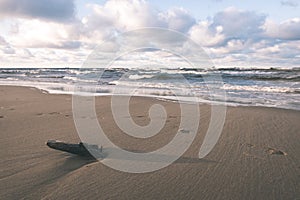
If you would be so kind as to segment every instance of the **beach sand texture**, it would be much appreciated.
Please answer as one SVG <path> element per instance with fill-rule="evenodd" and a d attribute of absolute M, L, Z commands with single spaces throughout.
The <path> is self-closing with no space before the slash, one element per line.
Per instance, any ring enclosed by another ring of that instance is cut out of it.
<path fill-rule="evenodd" d="M 0 143 L 1 147 L 0 176 L 0 199 L 151 199 L 300 199 L 300 112 L 291 110 L 257 107 L 228 107 L 225 125 L 221 136 L 217 144 L 210 154 L 203 159 L 197 159 L 199 150 L 208 127 L 210 116 L 210 105 L 200 105 L 200 118 L 199 131 L 192 145 L 182 157 L 168 167 L 154 172 L 142 174 L 131 174 L 117 171 L 97 162 L 48 148 L 44 143 L 49 139 L 56 139 L 69 142 L 79 142 L 72 115 L 72 95 L 51 95 L 34 88 L 0 86 L 0 130 L 1 136 Z M 152 98 L 135 97 L 131 99 L 131 114 L 135 122 L 140 125 L 145 125 L 149 122 L 148 109 L 153 103 L 159 103 L 165 107 L 168 114 L 167 123 L 159 134 L 149 139 L 138 139 L 127 136 L 115 125 L 110 108 L 110 97 L 97 97 L 96 104 L 98 119 L 109 138 L 120 147 L 134 151 L 152 151 L 168 143 L 177 131 L 180 120 L 180 110 L 177 103 L 157 100 Z"/>

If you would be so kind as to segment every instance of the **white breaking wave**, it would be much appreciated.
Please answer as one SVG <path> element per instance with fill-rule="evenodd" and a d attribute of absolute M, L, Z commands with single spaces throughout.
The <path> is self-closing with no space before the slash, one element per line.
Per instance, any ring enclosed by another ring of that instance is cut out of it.
<path fill-rule="evenodd" d="M 153 77 L 154 77 L 154 75 L 150 75 L 146 74 L 144 75 L 131 75 L 130 74 L 129 79 L 134 80 L 145 79 L 149 79 Z"/>
<path fill-rule="evenodd" d="M 208 103 L 217 102 L 229 105 L 254 105 L 286 108 L 300 110 L 300 69 L 268 69 L 264 70 L 258 69 L 242 69 L 236 68 L 221 70 L 220 73 L 222 76 L 224 83 L 221 87 L 214 80 L 208 81 L 204 79 L 206 75 L 212 77 L 218 72 L 218 69 L 167 69 L 135 69 L 131 70 L 127 69 L 111 69 L 104 71 L 104 69 L 34 69 L 2 69 L 0 75 L 0 85 L 7 85 L 30 86 L 45 90 L 51 93 L 65 93 L 72 94 L 78 85 L 81 92 L 91 95 L 96 95 L 129 94 L 133 92 L 135 95 L 146 96 L 154 96 L 166 99 L 172 99 L 177 98 L 172 91 L 176 91 L 177 96 L 183 99 L 188 100 L 195 96 L 202 102 L 204 101 Z M 209 88 L 223 89 L 227 94 L 227 98 L 226 102 L 215 94 L 210 94 Z M 188 92 L 189 87 L 192 92 Z"/>
<path fill-rule="evenodd" d="M 296 89 L 294 88 L 284 87 L 266 86 L 260 86 L 256 85 L 250 86 L 232 85 L 230 85 L 226 84 L 222 86 L 222 89 L 227 90 L 234 90 L 245 91 L 262 92 L 282 93 L 292 93 L 296 91 Z"/>

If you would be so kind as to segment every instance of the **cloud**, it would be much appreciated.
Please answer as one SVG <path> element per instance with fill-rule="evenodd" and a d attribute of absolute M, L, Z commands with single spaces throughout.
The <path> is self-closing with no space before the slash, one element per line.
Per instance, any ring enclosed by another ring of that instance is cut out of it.
<path fill-rule="evenodd" d="M 12 48 L 10 44 L 6 41 L 4 37 L 0 36 L 0 47 L 2 47 L 1 49 L 4 54 L 15 54 L 16 52 L 14 48 Z"/>
<path fill-rule="evenodd" d="M 265 28 L 266 36 L 269 37 L 276 39 L 287 40 L 300 40 L 300 18 L 294 18 L 285 21 L 279 24 L 276 23 L 270 20 L 266 21 L 265 26 Z"/>
<path fill-rule="evenodd" d="M 48 44 L 47 46 L 47 44 L 45 45 L 49 48 L 64 49 L 76 49 L 80 47 L 81 46 L 81 42 L 79 41 L 58 41 L 57 43 L 53 44 Z"/>
<path fill-rule="evenodd" d="M 25 18 L 34 18 L 46 20 L 60 21 L 65 22 L 74 19 L 75 13 L 75 5 L 74 0 L 0 0 L 0 16 L 18 17 Z"/>
<path fill-rule="evenodd" d="M 135 0 L 108 0 L 103 5 L 95 4 L 86 5 L 90 12 L 81 19 L 76 19 L 75 12 L 74 0 L 39 0 L 0 0 L 0 15 L 11 17 L 5 27 L 8 29 L 5 34 L 1 33 L 5 38 L 0 36 L 1 58 L 11 62 L 18 60 L 25 63 L 30 62 L 53 63 L 64 62 L 80 64 L 95 46 L 115 34 L 145 27 L 157 27 L 174 29 L 185 34 L 204 47 L 212 58 L 216 65 L 237 64 L 247 64 L 252 62 L 271 63 L 282 62 L 300 63 L 300 50 L 295 44 L 300 45 L 300 18 L 289 19 L 280 23 L 274 22 L 264 14 L 232 7 L 225 9 L 204 20 L 197 20 L 185 8 L 175 7 L 161 11 L 150 5 L 151 1 Z M 159 35 L 161 44 L 176 44 L 183 42 L 170 35 Z M 145 37 L 138 40 L 134 37 L 131 44 L 148 44 L 153 34 L 151 33 Z M 178 49 L 170 49 L 175 51 Z"/>
<path fill-rule="evenodd" d="M 163 21 L 167 24 L 167 28 L 168 28 L 179 31 L 184 33 L 188 31 L 196 22 L 195 18 L 190 15 L 188 11 L 183 8 L 179 8 L 175 7 L 175 8 L 170 9 L 165 12 L 160 14 L 159 17 L 161 17 Z"/>
<path fill-rule="evenodd" d="M 281 1 L 281 5 L 283 6 L 298 7 L 298 3 L 294 1 L 290 0 L 285 0 L 287 1 Z"/>
<path fill-rule="evenodd" d="M 8 45 L 7 41 L 3 38 L 5 37 L 0 36 L 0 45 Z"/>
<path fill-rule="evenodd" d="M 216 66 L 250 66 L 248 65 L 257 66 L 263 66 L 261 67 L 270 66 L 278 66 L 282 67 L 299 66 L 300 58 L 300 40 L 296 41 L 276 42 L 273 40 L 268 39 L 266 40 L 262 40 L 258 42 L 254 43 L 250 45 L 244 44 L 244 47 L 240 46 L 238 42 L 233 45 L 237 50 L 239 46 L 242 49 L 236 51 L 229 46 L 212 48 L 209 49 L 210 54 Z"/>
<path fill-rule="evenodd" d="M 101 41 L 108 39 L 112 35 L 117 33 L 131 30 L 143 27 L 167 27 L 166 23 L 158 17 L 159 11 L 154 8 L 148 3 L 144 1 L 134 0 L 123 1 L 117 0 L 109 0 L 104 5 L 92 4 L 88 4 L 88 8 L 90 9 L 90 13 L 81 20 L 81 25 L 79 25 L 79 31 L 81 39 L 89 48 L 93 48 L 97 44 L 101 43 Z"/>
<path fill-rule="evenodd" d="M 258 36 L 259 35 L 263 32 L 262 25 L 264 24 L 266 17 L 265 15 L 254 12 L 241 10 L 231 7 L 230 7 L 221 12 L 217 13 L 213 18 L 213 22 L 210 27 L 212 30 L 216 27 L 222 27 L 222 33 L 228 38 L 248 38 L 249 36 L 254 37 Z"/>
<path fill-rule="evenodd" d="M 263 26 L 265 22 L 266 16 L 262 14 L 259 14 L 254 12 L 241 10 L 231 7 L 219 12 L 209 21 L 208 20 L 199 22 L 190 29 L 189 34 L 191 38 L 200 44 L 207 47 L 226 46 L 232 40 L 240 40 L 245 42 L 249 40 L 258 41 L 263 35 L 264 30 Z"/>
<path fill-rule="evenodd" d="M 286 41 L 288 42 L 283 42 L 276 44 L 269 43 L 269 45 L 264 44 L 260 46 L 261 47 L 255 49 L 252 56 L 256 58 L 255 60 L 258 64 L 260 62 L 271 63 L 274 65 L 288 66 L 292 66 L 294 65 L 299 66 L 299 64 L 300 58 L 298 57 L 300 54 L 300 41 Z M 265 40 L 261 42 L 265 43 Z"/>
<path fill-rule="evenodd" d="M 214 54 L 214 56 L 219 57 L 220 55 L 237 54 L 244 54 L 249 52 L 250 50 L 246 47 L 250 46 L 245 41 L 238 39 L 234 39 L 229 41 L 223 46 L 218 47 L 214 47 L 210 48 L 210 52 Z"/>
<path fill-rule="evenodd" d="M 44 48 L 67 49 L 75 49 L 79 48 L 82 44 L 80 40 L 80 27 L 77 26 L 77 23 L 68 24 L 64 24 L 53 22 L 49 22 L 37 20 L 23 19 L 18 19 L 17 23 L 18 25 L 18 31 L 10 35 L 10 42 L 12 46 L 23 48 Z"/>
<path fill-rule="evenodd" d="M 158 17 L 158 10 L 152 8 L 150 4 L 144 1 L 133 0 L 123 1 L 115 0 L 111 0 L 106 2 L 103 6 L 96 4 L 90 4 L 88 7 L 92 9 L 92 13 L 83 19 L 84 24 L 91 30 L 106 28 L 113 28 L 124 31 L 134 29 L 141 27 L 150 26 L 162 26 L 162 21 Z"/>
<path fill-rule="evenodd" d="M 267 18 L 264 14 L 260 14 L 255 12 L 239 10 L 235 8 L 228 8 L 218 13 L 214 17 L 209 20 L 200 21 L 189 30 L 190 37 L 204 47 L 214 61 L 216 65 L 226 65 L 234 63 L 238 65 L 244 64 L 245 65 L 249 65 L 249 63 L 274 65 L 278 64 L 285 65 L 288 63 L 300 63 L 300 49 L 292 44 L 299 44 L 300 38 L 300 18 L 295 18 L 284 21 L 280 23 L 277 23 Z"/>
<path fill-rule="evenodd" d="M 219 45 L 224 41 L 226 36 L 222 33 L 223 29 L 223 26 L 211 27 L 211 22 L 206 21 L 202 21 L 192 27 L 191 28 L 188 33 L 191 38 L 199 44 L 207 47 Z"/>
<path fill-rule="evenodd" d="M 29 49 L 26 48 L 22 50 L 24 51 L 21 53 L 23 53 L 22 57 L 27 58 L 34 57 L 34 56 Z"/>
<path fill-rule="evenodd" d="M 125 1 L 113 0 L 109 0 L 103 5 L 91 4 L 87 7 L 91 9 L 91 13 L 82 19 L 83 26 L 82 33 L 84 36 L 105 39 L 116 32 L 122 32 L 140 28 L 149 27 L 155 27 L 168 28 L 182 32 L 186 32 L 196 23 L 196 19 L 186 10 L 182 8 L 175 7 L 165 11 L 160 11 L 155 8 L 145 1 L 139 0 L 131 0 Z"/>
<path fill-rule="evenodd" d="M 15 49 L 11 48 L 13 47 L 7 46 L 2 49 L 2 50 L 4 54 L 15 54 L 16 53 Z"/>

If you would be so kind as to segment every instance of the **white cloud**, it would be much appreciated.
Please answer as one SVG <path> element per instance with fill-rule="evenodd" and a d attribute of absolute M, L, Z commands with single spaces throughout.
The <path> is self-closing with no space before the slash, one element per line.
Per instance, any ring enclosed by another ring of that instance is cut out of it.
<path fill-rule="evenodd" d="M 188 11 L 182 8 L 177 8 L 175 7 L 165 11 L 160 11 L 153 7 L 148 2 L 141 0 L 130 0 L 126 1 L 114 0 L 109 0 L 104 5 L 92 4 L 87 5 L 91 9 L 91 13 L 82 19 L 83 27 L 83 32 L 82 37 L 89 40 L 92 36 L 95 39 L 105 39 L 110 36 L 116 32 L 122 32 L 140 28 L 149 27 L 157 27 L 168 28 L 182 32 L 187 32 L 193 24 L 197 21 L 190 15 Z"/>
<path fill-rule="evenodd" d="M 247 47 L 248 46 L 244 41 L 237 39 L 232 40 L 228 41 L 226 45 L 224 46 L 218 47 L 214 47 L 210 48 L 210 52 L 214 54 L 218 57 L 218 55 L 231 54 L 239 54 L 244 53 L 248 50 Z"/>
<path fill-rule="evenodd" d="M 228 41 L 230 44 L 230 40 L 258 40 L 262 38 L 263 32 L 263 26 L 266 17 L 264 15 L 253 12 L 241 10 L 231 7 L 218 13 L 214 16 L 212 20 L 208 21 L 201 21 L 190 29 L 189 33 L 192 38 L 193 39 L 202 45 L 209 47 L 218 46 L 228 46 Z"/>
<path fill-rule="evenodd" d="M 103 6 L 95 4 L 88 5 L 92 9 L 92 13 L 83 19 L 83 21 L 87 28 L 92 31 L 95 30 L 100 31 L 102 28 L 107 29 L 117 29 L 123 31 L 130 30 L 142 27 L 149 26 L 161 26 L 163 22 L 158 18 L 158 11 L 151 7 L 150 4 L 144 1 L 134 0 L 123 1 L 115 0 L 111 0 L 106 2 Z"/>
<path fill-rule="evenodd" d="M 144 27 L 158 27 L 174 29 L 186 34 L 207 50 L 217 65 L 225 65 L 231 63 L 241 64 L 255 62 L 267 63 L 284 62 L 300 63 L 300 49 L 293 44 L 299 45 L 300 37 L 300 18 L 293 18 L 280 23 L 275 22 L 260 13 L 230 7 L 217 13 L 210 18 L 203 20 L 196 20 L 186 9 L 176 7 L 161 11 L 151 6 L 151 1 L 137 0 L 108 0 L 103 5 L 95 4 L 86 5 L 90 12 L 80 20 L 75 18 L 74 0 L 50 0 L 47 8 L 45 1 L 27 0 L 0 0 L 0 16 L 5 17 L 10 16 L 9 25 L 5 26 L 7 30 L 4 35 L 1 31 L 0 42 L 0 50 L 1 62 L 48 63 L 73 63 L 80 64 L 86 57 L 93 47 L 114 34 Z M 178 39 L 167 35 L 160 35 L 161 43 L 176 43 Z M 145 44 L 150 40 L 150 36 L 139 40 L 133 39 L 132 44 Z"/>
<path fill-rule="evenodd" d="M 235 63 L 238 65 L 244 62 L 245 65 L 253 63 L 270 64 L 275 65 L 276 63 L 280 65 L 291 63 L 299 65 L 300 61 L 299 57 L 297 57 L 300 53 L 299 48 L 296 48 L 293 44 L 299 44 L 300 38 L 300 18 L 295 18 L 287 20 L 281 23 L 276 23 L 266 18 L 264 14 L 259 14 L 254 12 L 239 10 L 235 8 L 229 8 L 216 14 L 211 20 L 201 21 L 192 27 L 189 32 L 190 37 L 205 48 L 213 59 L 216 65 L 230 65 L 230 63 Z"/>
<path fill-rule="evenodd" d="M 276 23 L 270 20 L 267 20 L 264 26 L 265 28 L 266 36 L 276 39 L 289 40 L 300 40 L 300 18 L 294 18 L 285 21 L 279 24 Z"/>
<path fill-rule="evenodd" d="M 233 7 L 229 7 L 223 11 L 216 14 L 213 19 L 213 24 L 212 22 L 211 27 L 212 29 L 216 27 L 220 26 L 224 29 L 222 31 L 226 36 L 228 38 L 243 38 L 256 37 L 260 35 L 263 31 L 262 26 L 264 24 L 266 16 L 262 14 L 255 13 L 255 12 L 240 10 Z"/>
<path fill-rule="evenodd" d="M 218 26 L 213 28 L 209 27 L 211 26 L 211 23 L 207 21 L 202 21 L 192 27 L 191 28 L 189 31 L 189 35 L 191 38 L 193 40 L 199 44 L 207 47 L 219 45 L 224 42 L 225 38 L 225 35 L 221 32 L 223 31 L 223 27 L 222 26 Z"/>
<path fill-rule="evenodd" d="M 159 14 L 159 18 L 160 16 L 164 22 L 167 24 L 167 28 L 168 28 L 179 31 L 184 33 L 188 31 L 189 30 L 191 26 L 193 26 L 196 22 L 195 18 L 190 15 L 188 11 L 183 8 L 179 8 L 175 7 L 170 9 L 165 12 Z"/>
<path fill-rule="evenodd" d="M 18 23 L 18 31 L 10 36 L 10 42 L 13 46 L 25 48 L 61 48 L 72 49 L 80 47 L 80 41 L 76 40 L 79 38 L 78 35 L 73 33 L 74 29 L 74 25 L 70 24 L 65 25 L 60 23 L 52 22 L 48 22 L 42 21 L 35 19 L 36 20 L 23 19 L 19 19 L 17 25 Z"/>

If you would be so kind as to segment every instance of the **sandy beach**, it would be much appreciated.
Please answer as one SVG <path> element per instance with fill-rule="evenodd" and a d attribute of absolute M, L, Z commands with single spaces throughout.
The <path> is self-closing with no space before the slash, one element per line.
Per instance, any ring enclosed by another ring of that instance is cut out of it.
<path fill-rule="evenodd" d="M 72 95 L 52 95 L 34 88 L 24 87 L 0 86 L 0 130 L 1 136 L 0 143 L 1 147 L 0 178 L 0 199 L 300 199 L 300 111 L 273 108 L 253 107 L 228 107 L 226 120 L 222 134 L 217 144 L 210 154 L 203 159 L 198 159 L 198 153 L 209 124 L 210 116 L 210 105 L 200 105 L 201 118 L 199 126 L 199 131 L 193 143 L 183 156 L 170 166 L 154 172 L 142 174 L 132 174 L 114 170 L 98 162 L 48 148 L 44 143 L 49 139 L 56 139 L 69 142 L 80 142 L 79 138 L 75 128 L 72 112 Z M 119 146 L 126 149 L 133 149 L 137 151 L 152 151 L 168 143 L 177 129 L 180 119 L 180 110 L 177 103 L 142 97 L 135 97 L 131 99 L 131 115 L 137 124 L 142 125 L 149 123 L 148 110 L 152 104 L 159 103 L 167 109 L 167 123 L 159 134 L 149 139 L 138 139 L 124 135 L 114 122 L 110 109 L 110 96 L 96 98 L 96 109 L 99 121 L 110 139 Z"/>

